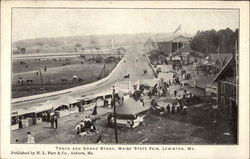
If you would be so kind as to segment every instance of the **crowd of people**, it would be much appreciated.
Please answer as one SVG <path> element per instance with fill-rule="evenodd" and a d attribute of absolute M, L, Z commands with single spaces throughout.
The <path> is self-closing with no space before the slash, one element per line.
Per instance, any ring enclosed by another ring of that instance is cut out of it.
<path fill-rule="evenodd" d="M 96 127 L 95 122 L 90 116 L 86 116 L 83 121 L 82 119 L 80 122 L 80 123 L 77 124 L 75 128 L 75 130 L 76 134 L 83 135 L 82 133 L 85 133 L 83 134 L 90 132 L 94 132 L 96 131 Z"/>

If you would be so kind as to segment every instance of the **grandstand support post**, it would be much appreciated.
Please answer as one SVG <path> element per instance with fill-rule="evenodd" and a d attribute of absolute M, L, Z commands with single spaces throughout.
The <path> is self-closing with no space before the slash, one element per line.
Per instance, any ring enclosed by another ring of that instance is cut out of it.
<path fill-rule="evenodd" d="M 114 113 L 113 111 L 114 115 L 114 125 L 115 139 L 116 143 L 118 143 L 118 139 L 117 128 L 116 113 L 116 109 L 115 98 L 115 86 L 113 86 L 113 101 Z"/>

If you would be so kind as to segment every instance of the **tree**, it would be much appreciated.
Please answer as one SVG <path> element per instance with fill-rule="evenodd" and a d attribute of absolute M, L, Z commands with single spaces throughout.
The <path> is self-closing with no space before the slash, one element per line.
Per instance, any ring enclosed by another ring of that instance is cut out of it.
<path fill-rule="evenodd" d="M 218 47 L 221 53 L 234 53 L 235 41 L 238 41 L 238 29 L 237 29 L 234 31 L 233 31 L 229 28 L 228 28 L 217 31 L 213 30 L 215 29 L 204 31 L 197 31 L 196 35 L 193 37 L 190 43 L 192 50 L 206 54 L 215 53 L 218 51 Z"/>

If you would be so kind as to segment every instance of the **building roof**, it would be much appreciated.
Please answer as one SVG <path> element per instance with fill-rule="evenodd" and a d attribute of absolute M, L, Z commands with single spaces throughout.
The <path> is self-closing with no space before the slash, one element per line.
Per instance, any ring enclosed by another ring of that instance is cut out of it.
<path fill-rule="evenodd" d="M 143 107 L 138 103 L 140 102 L 136 102 L 134 99 L 130 98 L 128 99 L 123 101 L 119 107 L 117 107 L 117 109 L 116 113 L 117 117 L 128 119 L 126 118 L 134 118 L 134 114 L 135 115 L 142 113 L 146 111 L 148 111 L 148 109 L 144 107 Z"/>
<path fill-rule="evenodd" d="M 178 38 L 182 38 L 184 40 L 189 41 L 190 39 L 182 35 L 178 34 L 167 34 L 165 35 L 159 35 L 156 37 L 156 41 L 159 42 L 170 42 Z"/>
<path fill-rule="evenodd" d="M 227 62 L 222 69 L 216 76 L 213 82 L 217 82 L 221 77 L 227 70 L 231 64 L 231 63 L 236 59 L 232 56 Z"/>
<path fill-rule="evenodd" d="M 216 53 L 211 53 L 210 56 L 211 60 L 214 62 L 218 61 L 219 63 L 219 65 L 223 66 L 223 63 L 226 63 L 233 55 L 230 53 L 218 53 L 220 54 Z"/>

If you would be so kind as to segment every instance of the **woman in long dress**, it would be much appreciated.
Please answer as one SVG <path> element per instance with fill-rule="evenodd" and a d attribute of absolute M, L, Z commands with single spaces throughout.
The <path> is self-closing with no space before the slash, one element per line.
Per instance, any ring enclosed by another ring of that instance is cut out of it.
<path fill-rule="evenodd" d="M 35 143 L 34 133 L 32 132 L 27 132 L 27 143 Z"/>

